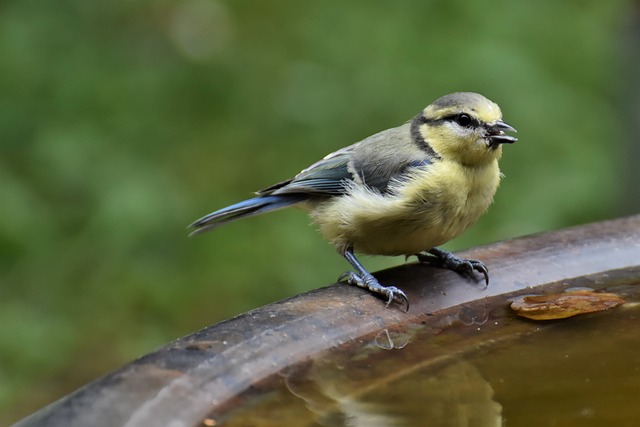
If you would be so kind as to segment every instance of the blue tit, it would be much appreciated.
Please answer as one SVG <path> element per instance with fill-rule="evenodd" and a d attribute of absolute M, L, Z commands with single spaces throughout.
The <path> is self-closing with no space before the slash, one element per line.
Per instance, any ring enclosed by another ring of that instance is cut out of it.
<path fill-rule="evenodd" d="M 502 114 L 498 105 L 478 93 L 460 92 L 443 96 L 432 103 L 411 120 L 400 126 L 382 131 L 352 145 L 334 152 L 303 170 L 294 177 L 257 192 L 257 196 L 211 213 L 191 224 L 195 234 L 216 228 L 231 221 L 291 206 L 297 206 L 307 210 L 320 232 L 352 266 L 354 271 L 342 274 L 341 279 L 384 297 L 388 306 L 394 300 L 409 307 L 407 296 L 397 287 L 383 285 L 359 263 L 355 253 L 392 256 L 416 254 L 420 261 L 454 270 L 468 276 L 477 270 L 489 284 L 488 268 L 478 260 L 464 259 L 436 247 L 460 235 L 485 212 L 491 203 L 501 178 L 498 162 L 502 154 L 502 144 L 518 141 L 515 137 L 504 133 L 517 131 L 502 120 Z"/>

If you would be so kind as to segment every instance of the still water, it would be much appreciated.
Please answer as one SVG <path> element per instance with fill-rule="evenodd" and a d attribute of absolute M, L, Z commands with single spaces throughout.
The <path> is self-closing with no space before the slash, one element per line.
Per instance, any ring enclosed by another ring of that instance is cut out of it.
<path fill-rule="evenodd" d="M 300 426 L 400 427 L 421 426 L 469 427 L 502 426 L 581 426 L 639 426 L 640 421 L 640 286 L 637 276 L 633 282 L 610 284 L 607 289 L 626 300 L 623 305 L 604 311 L 558 320 L 536 321 L 517 317 L 506 304 L 490 305 L 458 306 L 436 319 L 384 330 L 326 351 L 263 381 L 236 398 L 231 406 L 206 420 L 204 425 L 237 427 Z"/>

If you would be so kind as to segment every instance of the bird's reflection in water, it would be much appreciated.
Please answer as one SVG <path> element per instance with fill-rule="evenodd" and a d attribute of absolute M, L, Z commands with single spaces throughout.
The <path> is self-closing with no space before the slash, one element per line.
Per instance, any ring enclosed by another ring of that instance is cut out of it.
<path fill-rule="evenodd" d="M 462 360 L 451 360 L 429 366 L 409 374 L 360 387 L 347 378 L 349 374 L 337 366 L 324 366 L 320 363 L 309 367 L 303 375 L 295 374 L 286 378 L 286 384 L 290 391 L 305 401 L 309 410 L 316 414 L 314 425 L 337 427 L 364 427 L 459 426 L 493 427 L 502 425 L 502 406 L 493 399 L 493 389 L 472 364 Z"/>

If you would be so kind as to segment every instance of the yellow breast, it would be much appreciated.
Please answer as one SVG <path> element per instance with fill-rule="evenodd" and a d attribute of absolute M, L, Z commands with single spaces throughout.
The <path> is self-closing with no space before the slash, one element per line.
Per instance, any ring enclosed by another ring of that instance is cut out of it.
<path fill-rule="evenodd" d="M 471 225 L 487 210 L 499 185 L 500 175 L 497 160 L 481 167 L 469 168 L 455 162 L 439 161 L 422 170 L 417 169 L 410 179 L 392 184 L 390 193 L 382 195 L 364 186 L 353 186 L 346 195 L 328 200 L 313 207 L 311 215 L 324 237 L 336 246 L 339 251 L 352 246 L 357 252 L 378 255 L 396 255 L 417 253 L 442 244 L 456 237 Z"/>

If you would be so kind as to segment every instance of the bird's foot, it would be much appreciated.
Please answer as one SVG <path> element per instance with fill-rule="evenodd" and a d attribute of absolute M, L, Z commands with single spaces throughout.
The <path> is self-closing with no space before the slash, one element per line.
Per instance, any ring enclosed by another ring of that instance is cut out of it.
<path fill-rule="evenodd" d="M 489 284 L 489 276 L 487 267 L 481 261 L 473 259 L 465 259 L 457 256 L 450 252 L 437 248 L 433 248 L 428 251 L 416 254 L 419 261 L 434 266 L 450 269 L 459 273 L 470 279 L 473 279 L 473 272 L 476 271 L 484 275 L 485 282 L 487 287 Z"/>
<path fill-rule="evenodd" d="M 394 286 L 382 286 L 373 275 L 367 273 L 367 274 L 360 276 L 358 274 L 349 271 L 340 275 L 338 281 L 346 280 L 348 284 L 367 289 L 373 293 L 381 295 L 387 300 L 386 304 L 387 308 L 394 300 L 396 301 L 405 307 L 405 312 L 408 312 L 409 306 L 409 301 L 405 293 L 400 289 Z"/>

